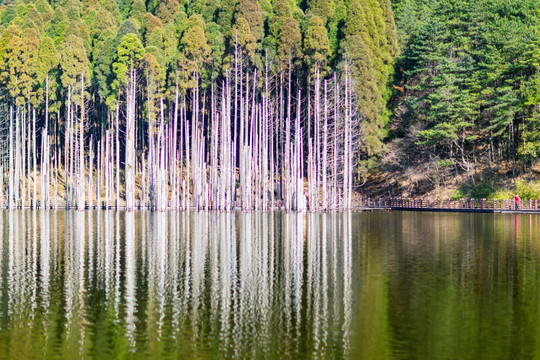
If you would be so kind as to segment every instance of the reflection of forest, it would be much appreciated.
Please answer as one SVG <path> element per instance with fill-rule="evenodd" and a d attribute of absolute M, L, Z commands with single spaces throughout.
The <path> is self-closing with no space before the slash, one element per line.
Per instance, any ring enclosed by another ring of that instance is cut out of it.
<path fill-rule="evenodd" d="M 249 358 L 312 356 L 326 358 L 500 358 L 537 356 L 540 310 L 540 217 L 533 215 L 454 214 L 401 212 L 351 214 L 209 213 L 39 212 L 11 211 L 0 214 L 0 358 L 96 357 L 103 353 L 112 358 L 130 357 L 135 353 L 157 359 L 167 354 L 174 358 L 210 357 Z"/>
<path fill-rule="evenodd" d="M 472 215 L 433 213 L 398 213 L 386 220 L 379 236 L 387 258 L 378 261 L 388 264 L 390 317 L 393 358 L 414 358 L 427 356 L 432 359 L 444 358 L 475 359 L 538 357 L 539 307 L 540 253 L 539 240 L 540 217 L 532 215 L 500 215 L 478 214 Z"/>
<path fill-rule="evenodd" d="M 229 358 L 292 357 L 307 353 L 320 357 L 340 358 L 349 356 L 354 343 L 352 331 L 355 281 L 351 214 L 216 213 L 82 212 L 37 212 L 13 211 L 0 214 L 0 229 L 4 240 L 0 242 L 0 352 L 12 358 L 52 357 L 94 357 L 102 353 L 112 358 L 128 357 L 135 352 L 145 357 L 200 358 L 221 356 Z"/>

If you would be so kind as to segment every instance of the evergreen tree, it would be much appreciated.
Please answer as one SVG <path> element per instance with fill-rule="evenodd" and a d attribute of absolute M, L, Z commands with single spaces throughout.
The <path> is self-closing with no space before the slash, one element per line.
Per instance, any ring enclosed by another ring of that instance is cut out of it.
<path fill-rule="evenodd" d="M 75 103 L 80 103 L 81 85 L 81 79 L 83 75 L 85 79 L 89 79 L 90 63 L 84 45 L 83 39 L 75 35 L 71 35 L 59 46 L 60 60 L 59 64 L 60 76 L 60 81 L 63 89 L 66 91 L 65 96 L 68 96 L 67 92 L 68 88 L 71 88 L 72 96 L 72 101 Z"/>
<path fill-rule="evenodd" d="M 179 67 L 185 75 L 181 83 L 184 89 L 198 87 L 198 80 L 207 63 L 210 61 L 211 49 L 208 43 L 204 29 L 204 25 L 201 17 L 197 15 L 192 15 L 189 19 L 189 24 L 180 41 L 181 52 L 180 54 Z"/>
<path fill-rule="evenodd" d="M 117 49 L 115 62 L 112 65 L 114 75 L 114 79 L 111 86 L 114 92 L 112 95 L 114 98 L 109 97 L 108 102 L 112 109 L 114 109 L 115 102 L 118 98 L 120 92 L 127 83 L 128 85 L 130 81 L 130 73 L 132 69 L 136 68 L 138 63 L 143 59 L 144 52 L 144 48 L 138 37 L 132 33 L 127 33 L 122 39 Z"/>
<path fill-rule="evenodd" d="M 306 62 L 306 64 L 311 71 L 323 70 L 323 75 L 325 74 L 327 65 L 331 55 L 330 45 L 327 31 L 321 18 L 317 16 L 312 16 L 309 20 L 308 27 L 304 36 L 303 50 Z"/>
<path fill-rule="evenodd" d="M 332 15 L 335 7 L 335 4 L 333 0 L 309 0 L 308 3 L 308 8 L 307 15 L 315 16 L 319 17 L 322 21 L 324 27 Z"/>
<path fill-rule="evenodd" d="M 34 34 L 26 32 L 24 35 L 16 25 L 10 25 L 2 34 L 0 41 L 0 81 L 9 94 L 10 98 L 14 100 L 16 104 L 21 105 L 26 103 L 30 100 L 37 85 L 38 53 L 39 44 Z"/>
<path fill-rule="evenodd" d="M 235 23 L 233 27 L 233 35 L 235 40 L 245 52 L 250 62 L 256 65 L 260 65 L 260 60 L 258 56 L 260 48 L 260 43 L 264 34 L 263 29 L 262 15 L 259 4 L 257 0 L 240 0 L 237 5 L 237 9 Z"/>
<path fill-rule="evenodd" d="M 161 1 L 158 6 L 156 13 L 156 16 L 165 24 L 171 23 L 175 19 L 180 7 L 178 0 L 167 0 L 165 1 Z"/>

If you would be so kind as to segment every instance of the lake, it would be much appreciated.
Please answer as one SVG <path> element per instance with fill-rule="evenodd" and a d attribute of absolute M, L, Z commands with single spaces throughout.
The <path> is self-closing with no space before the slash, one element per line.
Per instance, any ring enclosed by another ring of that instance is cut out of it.
<path fill-rule="evenodd" d="M 0 359 L 107 359 L 122 358 L 187 359 L 247 358 L 400 359 L 468 359 L 531 358 L 540 356 L 540 215 L 522 215 L 398 212 L 379 212 L 322 214 L 252 213 L 165 213 L 109 211 L 19 211 L 0 211 Z"/>

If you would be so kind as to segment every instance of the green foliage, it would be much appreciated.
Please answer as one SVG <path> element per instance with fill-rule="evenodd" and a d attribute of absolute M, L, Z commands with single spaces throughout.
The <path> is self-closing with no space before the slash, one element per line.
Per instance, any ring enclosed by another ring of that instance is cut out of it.
<path fill-rule="evenodd" d="M 234 34 L 231 30 L 233 25 L 234 13 L 236 8 L 237 0 L 224 0 L 220 2 L 221 5 L 218 11 L 218 18 L 217 22 L 221 29 L 221 30 L 225 36 L 232 40 L 234 38 Z"/>
<path fill-rule="evenodd" d="M 538 32 L 540 3 L 527 0 L 488 1 L 456 0 L 434 1 L 402 0 L 396 15 L 403 54 L 399 62 L 400 78 L 407 93 L 400 93 L 398 108 L 402 109 L 401 119 L 420 122 L 424 129 L 419 134 L 419 145 L 428 145 L 440 156 L 458 161 L 464 168 L 476 159 L 472 149 L 483 148 L 485 152 L 493 146 L 508 149 L 503 155 L 506 160 L 523 159 L 530 161 L 539 154 L 538 109 L 540 98 L 538 75 L 540 54 Z"/>
<path fill-rule="evenodd" d="M 147 93 L 153 102 L 163 95 L 166 108 L 170 109 L 170 100 L 179 84 L 181 94 L 189 97 L 191 89 L 199 86 L 204 90 L 223 82 L 224 76 L 237 58 L 241 74 L 258 74 L 258 87 L 262 82 L 262 73 L 268 68 L 270 81 L 286 73 L 291 77 L 291 92 L 313 96 L 308 87 L 316 71 L 328 79 L 333 71 L 344 73 L 346 60 L 358 106 L 352 111 L 364 120 L 355 133 L 362 134 L 364 151 L 363 163 L 377 164 L 377 160 L 367 158 L 384 150 L 383 140 L 389 112 L 386 108 L 387 81 L 391 76 L 396 50 L 396 30 L 389 0 L 207 0 L 117 0 L 66 0 L 51 2 L 44 0 L 12 0 L 0 6 L 0 17 L 3 34 L 0 40 L 0 83 L 6 90 L 4 97 L 21 105 L 29 103 L 42 108 L 44 84 L 48 84 L 50 104 L 63 104 L 70 93 L 74 102 L 80 104 L 81 81 L 84 76 L 88 105 L 86 110 L 99 117 L 93 131 L 108 121 L 109 112 L 122 98 L 123 88 L 130 80 L 132 70 L 137 71 L 138 93 Z M 137 111 L 152 116 L 152 111 L 141 106 Z M 62 110 L 60 106 L 51 106 L 52 111 Z"/>
<path fill-rule="evenodd" d="M 10 3 L 3 12 L 2 15 L 2 23 L 4 26 L 8 25 L 16 18 L 18 14 L 17 13 L 16 6 L 12 3 Z"/>
<path fill-rule="evenodd" d="M 338 55 L 340 47 L 340 42 L 342 39 L 342 29 L 344 25 L 347 14 L 347 8 L 343 0 L 336 0 L 335 5 L 335 9 L 329 17 L 327 25 L 328 33 L 332 55 L 332 59 L 335 60 Z"/>
<path fill-rule="evenodd" d="M 144 54 L 144 49 L 140 40 L 135 34 L 126 34 L 123 38 L 117 50 L 117 63 L 123 64 L 128 68 L 134 68 L 137 62 L 141 60 Z"/>
<path fill-rule="evenodd" d="M 250 63 L 260 67 L 261 61 L 259 57 L 261 40 L 262 40 L 264 33 L 262 14 L 258 0 L 240 0 L 237 4 L 236 8 L 235 23 L 232 30 L 235 40 L 243 51 L 247 56 Z"/>
<path fill-rule="evenodd" d="M 146 13 L 146 8 L 145 1 L 143 0 L 134 0 L 130 8 L 129 14 L 130 15 L 128 16 L 135 20 L 140 24 L 144 23 L 143 22 L 144 17 Z"/>
<path fill-rule="evenodd" d="M 38 54 L 39 42 L 35 33 L 29 32 L 22 33 L 17 26 L 11 24 L 2 34 L 0 41 L 0 82 L 5 89 L 7 89 L 9 96 L 19 105 L 25 104 L 37 95 L 34 92 L 37 86 L 38 58 Z"/>
<path fill-rule="evenodd" d="M 335 7 L 335 4 L 333 0 L 308 0 L 308 10 L 306 14 L 319 17 L 325 26 L 332 14 Z"/>
<path fill-rule="evenodd" d="M 21 26 L 23 29 L 30 28 L 34 29 L 36 32 L 41 33 L 43 29 L 44 23 L 41 14 L 33 4 L 28 5 L 23 18 Z"/>
<path fill-rule="evenodd" d="M 438 160 L 437 165 L 441 168 L 449 168 L 454 166 L 455 164 L 455 162 L 451 160 L 448 159 Z"/>
<path fill-rule="evenodd" d="M 192 88 L 198 85 L 198 81 L 204 68 L 210 60 L 211 52 L 211 48 L 207 40 L 205 32 L 203 28 L 204 24 L 201 16 L 196 15 L 192 15 L 188 21 L 190 24 L 184 33 L 180 42 L 181 51 L 178 65 L 184 74 L 181 84 L 184 89 Z"/>
<path fill-rule="evenodd" d="M 240 17 L 236 19 L 236 23 L 233 27 L 233 31 L 235 34 L 235 41 L 247 56 L 249 60 L 253 63 L 257 63 L 257 57 L 256 59 L 258 45 L 256 37 L 252 31 L 248 22 L 244 17 Z"/>
<path fill-rule="evenodd" d="M 489 196 L 488 200 L 499 200 L 513 199 L 515 194 L 515 192 L 511 190 L 505 189 L 501 189 L 497 190 Z"/>
<path fill-rule="evenodd" d="M 522 199 L 540 199 L 540 182 L 529 182 L 519 178 L 516 182 L 516 191 Z"/>
<path fill-rule="evenodd" d="M 132 19 L 126 19 L 121 25 L 117 33 L 116 38 L 116 46 L 118 46 L 126 34 L 135 34 L 139 37 L 139 28 Z"/>
<path fill-rule="evenodd" d="M 364 119 L 358 131 L 364 135 L 363 149 L 364 157 L 371 157 L 381 154 L 385 149 L 382 140 L 386 133 L 385 126 L 386 100 L 386 89 L 387 83 L 391 77 L 393 69 L 393 58 L 396 51 L 389 43 L 395 43 L 396 34 L 394 28 L 387 28 L 387 24 L 393 24 L 393 20 L 384 18 L 393 16 L 386 5 L 384 12 L 380 2 L 373 0 L 352 0 L 348 5 L 346 17 L 343 28 L 343 33 L 345 37 L 341 42 L 341 49 L 344 62 L 342 69 L 351 75 L 355 94 L 357 94 L 357 110 Z"/>
<path fill-rule="evenodd" d="M 66 15 L 69 20 L 71 20 L 78 21 L 81 17 L 82 9 L 80 1 L 76 0 L 67 0 L 65 4 L 64 5 Z"/>
<path fill-rule="evenodd" d="M 178 0 L 167 0 L 165 1 L 160 1 L 156 13 L 157 17 L 163 21 L 163 23 L 167 24 L 171 22 L 175 19 L 177 13 L 178 13 L 180 6 Z"/>
<path fill-rule="evenodd" d="M 236 19 L 242 18 L 246 20 L 249 27 L 249 29 L 252 35 L 258 43 L 262 39 L 263 33 L 263 24 L 262 15 L 260 7 L 258 0 L 239 0 L 236 11 Z"/>
<path fill-rule="evenodd" d="M 70 35 L 60 46 L 59 50 L 60 56 L 59 71 L 60 69 L 60 81 L 63 89 L 67 92 L 70 87 L 71 91 L 73 102 L 79 103 L 80 99 L 81 85 L 82 75 L 86 80 L 88 84 L 90 65 L 84 44 L 83 39 L 74 35 Z"/>
<path fill-rule="evenodd" d="M 85 22 L 86 26 L 90 29 L 90 35 L 93 40 L 93 47 L 100 47 L 101 43 L 107 38 L 114 34 L 115 35 L 119 25 L 117 21 L 113 15 L 109 12 L 102 8 L 91 10 L 85 18 Z"/>
<path fill-rule="evenodd" d="M 464 198 L 468 198 L 494 200 L 498 200 L 513 199 L 517 192 L 522 200 L 534 199 L 539 199 L 540 195 L 540 182 L 528 181 L 522 179 L 518 179 L 514 187 L 510 182 L 508 186 L 498 187 L 494 187 L 490 182 L 481 182 L 473 186 L 466 191 L 462 189 L 458 190 L 450 196 L 450 200 L 456 200 Z"/>
<path fill-rule="evenodd" d="M 493 199 L 492 194 L 495 193 L 495 190 L 491 184 L 487 182 L 483 182 L 478 184 L 477 184 L 471 188 L 470 192 L 470 196 L 471 198 L 480 199 Z"/>
<path fill-rule="evenodd" d="M 212 70 L 212 78 L 215 79 L 220 73 L 222 65 L 223 57 L 225 50 L 225 40 L 223 34 L 221 33 L 217 24 L 212 22 L 206 25 L 205 33 L 207 34 L 208 42 L 211 48 Z"/>
<path fill-rule="evenodd" d="M 149 14 L 145 18 L 145 23 L 146 27 L 145 32 L 145 41 L 148 46 L 153 46 L 162 47 L 163 43 L 163 24 L 161 20 L 157 17 Z"/>
<path fill-rule="evenodd" d="M 118 0 L 117 3 L 118 1 L 119 10 L 122 17 L 125 18 L 129 16 L 130 11 L 133 1 L 134 0 Z M 144 0 L 143 0 L 143 4 L 144 4 Z"/>
<path fill-rule="evenodd" d="M 164 30 L 163 35 L 163 48 L 165 56 L 165 61 L 167 68 L 177 64 L 178 59 L 178 53 L 179 43 L 178 39 L 179 35 L 175 25 L 170 23 Z"/>
<path fill-rule="evenodd" d="M 95 48 L 96 52 L 94 56 L 93 76 L 97 84 L 97 91 L 99 98 L 103 101 L 108 98 L 111 90 L 109 80 L 112 74 L 111 67 L 115 54 L 113 46 L 116 40 L 112 36 L 102 42 L 102 46 Z"/>
<path fill-rule="evenodd" d="M 292 17 L 288 17 L 284 19 L 279 31 L 277 43 L 277 59 L 281 68 L 287 67 L 289 63 L 294 63 L 297 58 L 301 56 L 301 35 L 298 22 Z"/>
<path fill-rule="evenodd" d="M 0 5 L 0 84 L 5 90 L 2 95 L 8 101 L 42 107 L 45 80 L 49 85 L 51 102 L 63 103 L 70 87 L 75 101 L 80 94 L 81 73 L 85 76 L 91 109 L 105 119 L 110 106 L 121 100 L 121 90 L 128 80 L 130 68 L 138 70 L 138 93 L 151 93 L 153 97 L 164 96 L 169 102 L 178 82 L 182 95 L 189 97 L 192 88 L 200 85 L 203 90 L 221 83 L 237 55 L 241 74 L 262 73 L 268 66 L 271 82 L 287 73 L 291 75 L 292 90 L 307 97 L 309 84 L 318 69 L 324 77 L 336 71 L 342 80 L 347 73 L 355 98 L 354 115 L 361 120 L 353 132 L 363 151 L 356 163 L 376 166 L 385 150 L 384 141 L 390 123 L 406 135 L 408 124 L 419 124 L 417 146 L 462 170 L 471 172 L 483 161 L 515 163 L 515 168 L 531 163 L 540 153 L 540 2 L 532 0 L 401 0 L 393 2 L 389 0 L 150 0 L 89 0 L 37 1 L 13 0 Z"/>
<path fill-rule="evenodd" d="M 55 70 L 59 63 L 59 55 L 54 45 L 54 41 L 49 37 L 45 35 L 40 43 L 39 50 L 39 54 L 40 78 L 44 78 L 46 74 L 50 73 L 54 68 Z"/>
<path fill-rule="evenodd" d="M 324 75 L 328 61 L 331 55 L 330 45 L 328 37 L 328 33 L 321 18 L 317 16 L 314 16 L 309 19 L 308 27 L 305 33 L 303 47 L 304 45 L 304 55 L 308 66 L 312 71 L 319 70 L 323 70 L 323 75 Z"/>
<path fill-rule="evenodd" d="M 466 195 L 460 190 L 456 190 L 455 192 L 450 195 L 450 200 L 454 201 L 462 199 L 466 197 Z"/>
<path fill-rule="evenodd" d="M 114 92 L 113 95 L 117 97 L 120 89 L 125 85 L 131 83 L 132 70 L 136 68 L 138 64 L 143 58 L 145 51 L 140 39 L 134 33 L 128 33 L 123 37 L 121 42 L 116 51 L 116 59 L 112 66 L 114 77 L 111 87 Z M 110 98 L 108 100 L 108 105 L 112 108 L 114 103 L 114 99 Z"/>

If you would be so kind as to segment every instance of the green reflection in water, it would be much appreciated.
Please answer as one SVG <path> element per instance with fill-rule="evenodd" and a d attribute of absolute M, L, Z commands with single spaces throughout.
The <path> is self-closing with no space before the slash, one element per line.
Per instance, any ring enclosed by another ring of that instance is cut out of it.
<path fill-rule="evenodd" d="M 295 358 L 408 359 L 412 358 L 463 359 L 535 358 L 540 356 L 540 266 L 540 216 L 532 215 L 405 213 L 284 214 L 192 213 L 22 211 L 0 212 L 0 359 L 56 358 L 60 359 L 159 358 Z"/>
<path fill-rule="evenodd" d="M 2 290 L 0 294 L 0 359 L 49 358 L 267 358 L 308 357 L 341 358 L 348 356 L 352 307 L 352 257 L 350 219 L 340 215 L 272 214 L 219 214 L 209 213 L 187 214 L 138 212 L 132 213 L 118 212 L 13 211 L 0 213 L 0 226 L 3 236 L 0 248 Z"/>
<path fill-rule="evenodd" d="M 386 225 L 379 234 L 366 235 L 371 244 L 377 237 L 385 251 L 389 282 L 389 323 L 392 327 L 391 344 L 392 358 L 471 359 L 529 358 L 538 356 L 538 296 L 540 221 L 539 216 L 476 214 L 397 213 L 386 219 L 373 218 L 379 223 Z"/>

